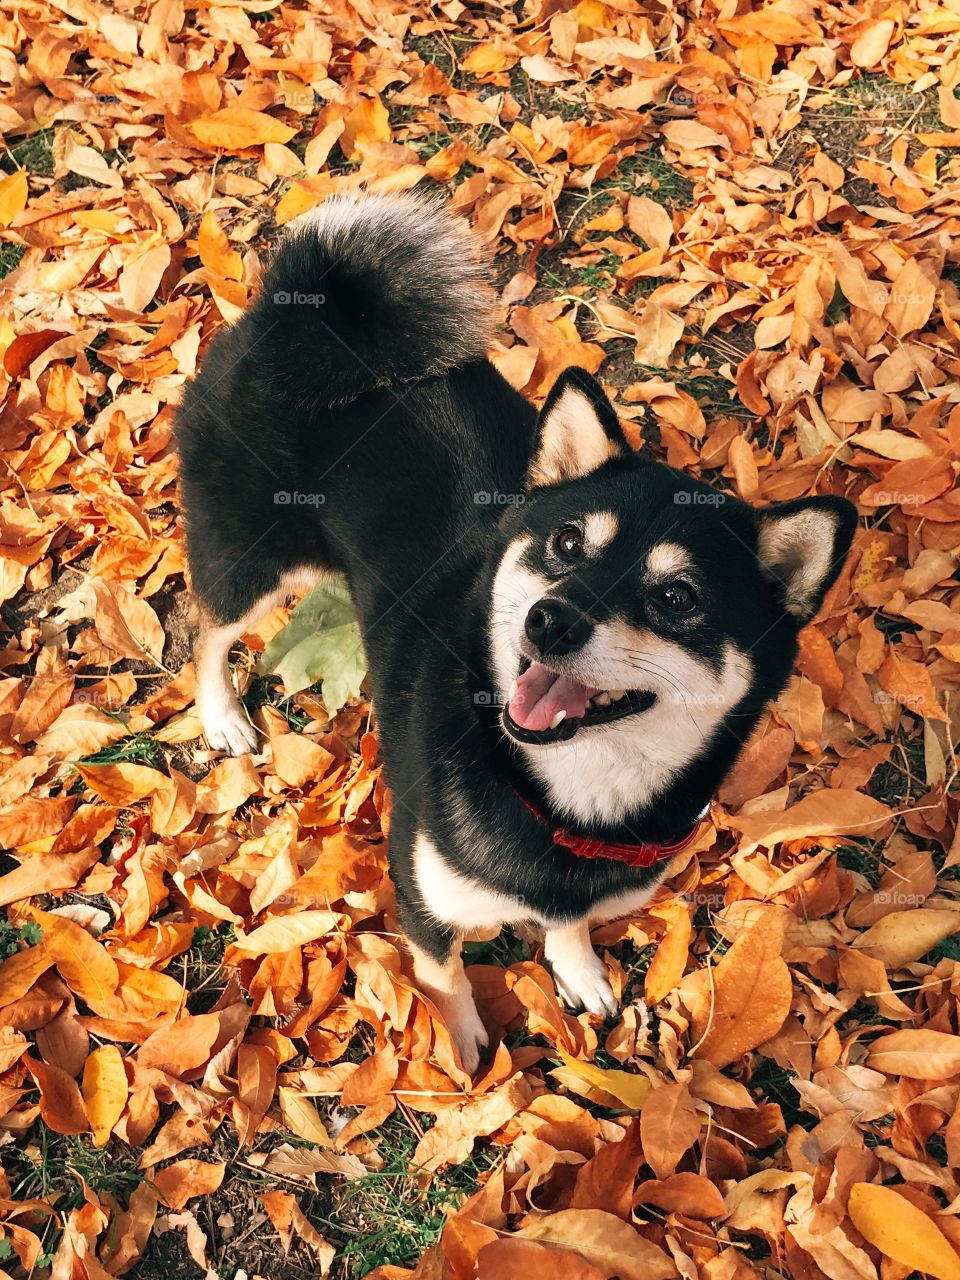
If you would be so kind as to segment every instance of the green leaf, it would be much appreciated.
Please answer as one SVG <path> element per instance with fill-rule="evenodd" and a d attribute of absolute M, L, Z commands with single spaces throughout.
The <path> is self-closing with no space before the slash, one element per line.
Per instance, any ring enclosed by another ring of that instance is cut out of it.
<path fill-rule="evenodd" d="M 361 683 L 366 671 L 366 663 L 354 608 L 346 583 L 342 578 L 328 578 L 316 585 L 295 608 L 286 627 L 267 646 L 257 666 L 260 674 L 274 673 L 280 676 L 287 694 L 291 695 L 321 680 L 322 700 L 332 716 L 351 699 L 359 696 Z"/>

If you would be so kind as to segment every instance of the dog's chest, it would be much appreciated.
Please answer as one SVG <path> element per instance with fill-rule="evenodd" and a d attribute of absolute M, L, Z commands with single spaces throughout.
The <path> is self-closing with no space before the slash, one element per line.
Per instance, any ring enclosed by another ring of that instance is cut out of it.
<path fill-rule="evenodd" d="M 546 929 L 578 919 L 593 921 L 608 920 L 637 911 L 649 900 L 663 874 L 652 877 L 643 884 L 598 897 L 587 905 L 581 899 L 566 901 L 560 884 L 554 890 L 533 895 L 515 894 L 490 887 L 479 878 L 460 871 L 441 854 L 431 837 L 421 833 L 414 843 L 413 865 L 418 891 L 426 907 L 435 918 L 463 932 L 532 920 Z"/>

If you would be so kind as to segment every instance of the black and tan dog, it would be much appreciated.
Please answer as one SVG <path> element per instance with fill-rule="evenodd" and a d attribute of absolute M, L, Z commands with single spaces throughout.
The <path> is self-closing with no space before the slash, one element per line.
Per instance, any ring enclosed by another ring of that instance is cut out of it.
<path fill-rule="evenodd" d="M 256 734 L 231 686 L 227 655 L 238 635 L 293 585 L 334 569 L 346 573 L 360 618 L 393 806 L 390 855 L 401 916 L 420 982 L 449 1024 L 467 1070 L 476 1069 L 486 1038 L 460 958 L 461 935 L 477 927 L 531 919 L 545 929 L 545 953 L 564 999 L 601 1015 L 616 1008 L 604 967 L 590 946 L 589 924 L 638 909 L 661 879 L 671 851 L 685 842 L 763 710 L 789 679 L 800 628 L 814 615 L 843 563 L 855 526 L 854 508 L 840 497 L 814 497 L 759 510 L 631 452 L 599 384 L 579 369 L 562 374 L 539 415 L 484 359 L 492 324 L 489 296 L 467 227 L 436 206 L 412 197 L 330 198 L 286 236 L 248 313 L 217 336 L 183 402 L 177 428 L 192 580 L 203 618 L 196 654 L 198 705 L 210 746 L 237 753 L 256 747 Z"/>

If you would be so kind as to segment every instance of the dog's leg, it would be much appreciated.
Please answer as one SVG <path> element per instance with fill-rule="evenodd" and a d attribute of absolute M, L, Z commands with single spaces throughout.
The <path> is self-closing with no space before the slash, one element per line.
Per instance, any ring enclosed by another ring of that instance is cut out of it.
<path fill-rule="evenodd" d="M 583 919 L 570 924 L 546 929 L 544 943 L 544 955 L 551 967 L 558 992 L 566 1004 L 573 1009 L 581 1008 L 603 1017 L 615 1015 L 618 1010 L 618 1004 L 613 994 L 605 966 L 591 946 L 588 920 Z"/>
<path fill-rule="evenodd" d="M 243 594 L 246 607 L 236 620 L 219 624 L 200 603 L 201 620 L 194 645 L 195 681 L 195 702 L 206 740 L 211 749 L 237 755 L 257 749 L 257 732 L 251 723 L 233 686 L 227 659 L 232 646 L 255 622 L 299 587 L 311 585 L 320 572 L 314 568 L 301 568 L 278 574 L 273 587 L 267 592 L 246 590 Z"/>
<path fill-rule="evenodd" d="M 233 686 L 227 658 L 231 647 L 250 624 L 252 616 L 248 615 L 234 623 L 219 626 L 207 617 L 202 618 L 194 646 L 195 679 L 196 683 L 195 702 L 206 740 L 211 749 L 236 756 L 257 749 L 257 732 L 249 720 Z"/>
<path fill-rule="evenodd" d="M 459 936 L 454 936 L 449 953 L 445 958 L 439 960 L 408 938 L 407 943 L 413 959 L 414 976 L 418 985 L 437 1007 L 457 1047 L 464 1070 L 471 1076 L 477 1071 L 483 1052 L 490 1042 L 477 1010 L 469 980 L 466 975 L 461 957 Z"/>

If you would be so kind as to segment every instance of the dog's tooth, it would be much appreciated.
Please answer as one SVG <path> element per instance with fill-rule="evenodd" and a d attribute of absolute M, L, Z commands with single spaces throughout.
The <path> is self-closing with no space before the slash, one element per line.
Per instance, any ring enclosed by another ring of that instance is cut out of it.
<path fill-rule="evenodd" d="M 552 719 L 550 725 L 550 730 L 555 730 L 566 717 L 566 710 L 559 710 Z"/>
<path fill-rule="evenodd" d="M 606 691 L 601 691 L 592 697 L 591 704 L 597 707 L 608 707 L 611 703 L 611 695 Z"/>
<path fill-rule="evenodd" d="M 612 702 L 616 702 L 625 696 L 626 691 L 621 689 L 616 690 L 608 690 L 609 697 Z"/>
<path fill-rule="evenodd" d="M 512 702 L 516 693 L 518 685 L 518 680 L 514 679 L 511 684 L 507 697 L 508 703 Z"/>

